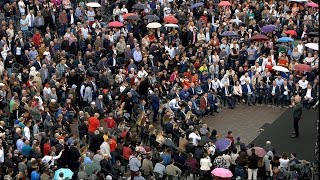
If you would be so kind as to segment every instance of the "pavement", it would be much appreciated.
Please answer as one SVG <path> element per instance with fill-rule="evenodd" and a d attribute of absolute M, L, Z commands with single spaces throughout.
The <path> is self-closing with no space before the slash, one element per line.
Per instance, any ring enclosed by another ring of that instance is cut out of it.
<path fill-rule="evenodd" d="M 259 106 L 260 105 L 252 106 L 247 106 L 241 105 L 233 109 L 225 108 L 221 108 L 221 113 L 215 113 L 214 116 L 208 116 L 203 119 L 203 122 L 207 124 L 210 130 L 215 129 L 217 130 L 218 134 L 222 137 L 226 136 L 228 131 L 232 131 L 234 138 L 240 137 L 242 142 L 246 144 L 246 145 L 254 140 L 260 133 L 260 128 L 268 124 L 272 124 L 281 114 L 287 110 L 286 108 L 274 107 L 269 107 L 265 105 Z"/>

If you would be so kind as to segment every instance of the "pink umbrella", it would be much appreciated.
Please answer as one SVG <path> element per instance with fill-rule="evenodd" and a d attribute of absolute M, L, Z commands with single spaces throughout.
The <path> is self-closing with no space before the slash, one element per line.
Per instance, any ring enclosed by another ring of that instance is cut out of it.
<path fill-rule="evenodd" d="M 265 149 L 264 149 L 260 147 L 253 147 L 254 150 L 255 148 L 255 154 L 259 157 L 263 157 L 267 154 L 266 153 Z M 249 156 L 251 156 L 252 155 L 251 150 L 251 148 L 247 150 L 248 157 Z"/>
<path fill-rule="evenodd" d="M 230 170 L 223 168 L 215 168 L 215 169 L 211 171 L 211 174 L 216 177 L 227 178 L 229 178 L 233 176 L 232 172 Z"/>
<path fill-rule="evenodd" d="M 220 6 L 231 6 L 231 3 L 227 1 L 222 1 L 217 5 Z"/>
<path fill-rule="evenodd" d="M 122 27 L 124 24 L 118 21 L 112 21 L 114 22 L 111 22 L 107 25 L 110 27 Z"/>
<path fill-rule="evenodd" d="M 313 2 L 310 2 L 306 4 L 306 6 L 313 7 L 319 7 L 319 5 Z"/>

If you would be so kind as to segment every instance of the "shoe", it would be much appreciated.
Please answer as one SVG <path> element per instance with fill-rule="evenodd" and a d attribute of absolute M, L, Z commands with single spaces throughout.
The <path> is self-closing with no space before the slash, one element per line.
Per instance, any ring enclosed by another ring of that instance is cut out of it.
<path fill-rule="evenodd" d="M 218 111 L 214 111 L 214 112 L 219 113 Z"/>
<path fill-rule="evenodd" d="M 298 136 L 294 135 L 292 135 L 291 138 L 298 138 Z"/>
<path fill-rule="evenodd" d="M 292 134 L 297 134 L 294 132 L 292 132 Z"/>

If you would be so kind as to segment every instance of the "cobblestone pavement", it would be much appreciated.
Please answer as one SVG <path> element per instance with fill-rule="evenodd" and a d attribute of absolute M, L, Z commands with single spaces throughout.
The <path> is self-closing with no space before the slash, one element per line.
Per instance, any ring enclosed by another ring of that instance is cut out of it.
<path fill-rule="evenodd" d="M 243 141 L 246 145 L 254 140 L 258 136 L 260 132 L 260 128 L 266 123 L 270 124 L 280 116 L 286 109 L 278 107 L 269 107 L 264 105 L 262 106 L 250 106 L 252 107 L 244 106 L 239 106 L 234 109 L 223 108 L 219 114 L 215 113 L 214 116 L 210 116 L 206 117 L 203 121 L 205 123 L 212 129 L 217 129 L 219 136 L 226 136 L 228 131 L 231 130 L 235 139 L 240 136 L 242 143 Z"/>

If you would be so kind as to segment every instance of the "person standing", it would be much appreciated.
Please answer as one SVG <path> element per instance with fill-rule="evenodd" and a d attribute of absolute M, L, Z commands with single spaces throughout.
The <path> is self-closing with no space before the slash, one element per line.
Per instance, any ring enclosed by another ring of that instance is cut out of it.
<path fill-rule="evenodd" d="M 301 103 L 301 97 L 299 96 L 295 96 L 294 98 L 294 102 L 292 103 L 293 109 L 293 113 L 294 127 L 294 131 L 292 136 L 291 137 L 291 138 L 295 138 L 299 137 L 300 133 L 299 135 L 299 122 L 301 118 L 303 110 L 303 107 Z"/>
<path fill-rule="evenodd" d="M 258 159 L 259 157 L 255 154 L 255 150 L 253 147 L 251 150 L 252 155 L 248 157 L 248 180 L 257 180 L 258 164 Z"/>

